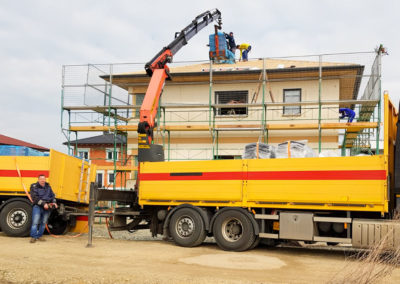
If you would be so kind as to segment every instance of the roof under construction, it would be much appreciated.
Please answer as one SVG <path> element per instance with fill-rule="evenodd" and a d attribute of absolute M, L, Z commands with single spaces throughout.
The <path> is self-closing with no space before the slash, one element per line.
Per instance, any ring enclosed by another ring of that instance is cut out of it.
<path fill-rule="evenodd" d="M 340 100 L 349 100 L 356 99 L 359 92 L 360 84 L 364 69 L 363 65 L 351 63 L 310 61 L 306 60 L 273 59 L 267 58 L 251 60 L 245 62 L 239 61 L 234 64 L 216 64 L 212 65 L 213 81 L 218 82 L 239 81 L 258 82 L 264 66 L 270 82 L 299 79 L 306 80 L 318 80 L 321 71 L 323 79 L 340 79 Z M 210 73 L 210 63 L 195 64 L 182 66 L 172 66 L 170 69 L 172 79 L 166 83 L 168 84 L 191 82 L 196 82 L 201 83 L 209 81 Z M 127 73 L 113 74 L 112 79 L 113 84 L 127 90 L 131 86 L 148 85 L 150 79 L 144 70 L 135 72 Z M 110 79 L 110 75 L 102 75 L 101 78 L 107 81 Z"/>

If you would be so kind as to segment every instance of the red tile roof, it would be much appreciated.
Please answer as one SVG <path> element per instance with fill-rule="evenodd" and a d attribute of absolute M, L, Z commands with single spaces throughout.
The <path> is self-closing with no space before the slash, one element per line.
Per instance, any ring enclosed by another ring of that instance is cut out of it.
<path fill-rule="evenodd" d="M 49 149 L 41 146 L 30 143 L 20 140 L 13 138 L 0 134 L 0 145 L 8 145 L 19 146 L 23 146 L 35 149 L 41 151 L 49 151 Z"/>

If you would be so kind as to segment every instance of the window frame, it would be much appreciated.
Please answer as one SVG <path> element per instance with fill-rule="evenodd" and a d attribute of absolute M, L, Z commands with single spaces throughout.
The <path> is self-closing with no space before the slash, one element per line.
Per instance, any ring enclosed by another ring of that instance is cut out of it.
<path fill-rule="evenodd" d="M 105 186 L 104 183 L 104 170 L 97 170 L 96 173 L 96 184 L 99 185 L 98 176 L 100 173 L 102 177 L 101 182 L 101 187 L 98 188 L 103 188 Z"/>
<path fill-rule="evenodd" d="M 105 157 L 106 161 L 111 162 L 109 161 L 114 161 L 114 157 L 112 157 L 110 160 L 108 157 L 108 153 L 110 153 L 111 151 L 112 155 L 114 155 L 114 148 L 106 148 L 105 151 Z M 116 150 L 117 154 L 116 152 L 117 156 L 116 161 L 119 161 L 120 155 L 120 150 L 118 149 Z"/>
<path fill-rule="evenodd" d="M 227 91 L 215 91 L 214 94 L 214 98 L 215 104 L 225 104 L 219 102 L 219 95 L 230 93 L 239 92 L 244 92 L 247 94 L 242 94 L 246 96 L 246 101 L 243 103 L 248 104 L 249 100 L 249 90 L 229 90 Z M 224 114 L 223 115 L 222 110 L 229 110 L 229 108 L 216 108 L 216 116 L 219 117 L 236 117 L 238 116 L 243 117 L 247 117 L 248 115 L 248 107 L 239 107 L 231 109 L 245 109 L 245 113 L 243 114 Z"/>
<path fill-rule="evenodd" d="M 114 171 L 107 171 L 107 185 L 113 185 L 115 182 L 115 176 Z M 111 183 L 110 179 L 110 175 L 112 174 L 113 176 L 113 180 Z"/>
<path fill-rule="evenodd" d="M 79 153 L 82 152 L 87 152 L 88 156 L 88 157 L 87 159 L 83 157 L 85 159 L 88 160 L 90 159 L 90 148 L 77 148 L 77 155 L 75 156 L 82 158 L 82 157 L 80 157 Z"/>
<path fill-rule="evenodd" d="M 301 116 L 302 114 L 302 110 L 301 105 L 297 106 L 283 106 L 283 111 L 282 116 Z M 297 102 L 301 102 L 302 100 L 302 89 L 300 88 L 289 88 L 287 89 L 283 89 L 283 100 L 284 104 L 286 102 L 286 98 L 285 93 L 287 91 L 299 91 L 299 101 Z M 287 107 L 298 107 L 298 113 L 285 113 L 285 111 Z"/>

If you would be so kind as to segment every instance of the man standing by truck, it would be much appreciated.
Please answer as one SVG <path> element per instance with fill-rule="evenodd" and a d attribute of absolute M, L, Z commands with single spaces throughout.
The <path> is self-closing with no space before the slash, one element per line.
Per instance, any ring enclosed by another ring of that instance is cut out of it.
<path fill-rule="evenodd" d="M 47 222 L 50 214 L 50 209 L 58 207 L 56 203 L 55 195 L 50 185 L 46 181 L 46 176 L 42 174 L 38 176 L 38 181 L 30 186 L 30 193 L 32 200 L 33 204 L 32 215 L 32 223 L 31 230 L 30 234 L 31 238 L 30 242 L 33 243 L 37 241 L 37 240 L 44 241 L 42 237 Z"/>

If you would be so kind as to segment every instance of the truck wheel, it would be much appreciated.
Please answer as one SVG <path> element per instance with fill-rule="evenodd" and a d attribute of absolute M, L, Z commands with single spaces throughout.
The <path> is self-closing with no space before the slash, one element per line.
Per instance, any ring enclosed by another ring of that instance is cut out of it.
<path fill-rule="evenodd" d="M 25 202 L 21 201 L 15 201 L 5 205 L 5 206 L 0 213 L 0 226 L 5 234 L 9 236 L 18 237 L 25 237 L 29 235 L 32 222 L 32 206 Z"/>
<path fill-rule="evenodd" d="M 258 246 L 260 243 L 261 238 L 258 236 L 256 236 L 255 239 L 254 243 L 250 246 L 249 250 L 251 250 L 257 247 L 258 247 Z"/>
<path fill-rule="evenodd" d="M 62 235 L 66 233 L 68 231 L 69 227 L 69 222 L 64 220 L 62 216 L 57 214 L 58 213 L 54 213 L 54 216 L 52 213 L 51 215 L 48 222 L 48 227 L 51 234 L 56 235 Z"/>
<path fill-rule="evenodd" d="M 255 240 L 254 228 L 251 222 L 248 217 L 241 212 L 237 210 L 228 210 L 224 212 L 217 216 L 213 228 L 213 234 L 218 245 L 218 246 L 224 250 L 233 251 L 243 251 L 247 250 L 254 244 Z"/>
<path fill-rule="evenodd" d="M 172 215 L 171 220 L 169 226 L 170 235 L 173 239 L 176 244 L 180 246 L 187 247 L 194 247 L 200 245 L 204 240 L 206 236 L 206 232 L 204 222 L 200 214 L 196 210 L 189 208 L 183 208 L 178 210 Z"/>

